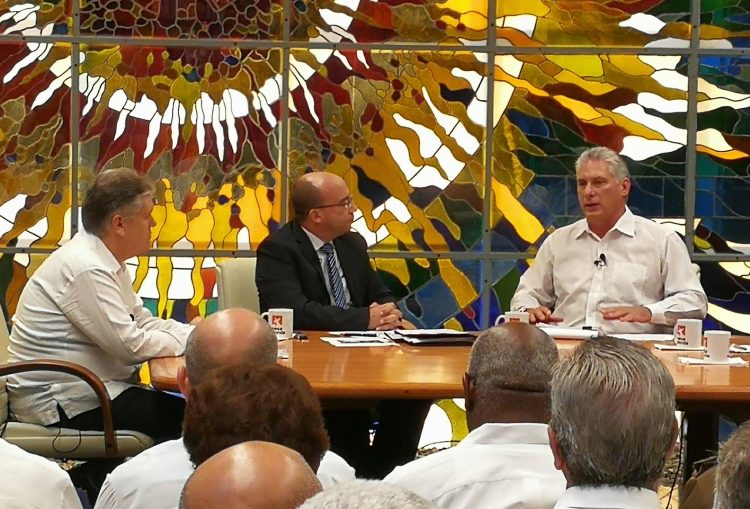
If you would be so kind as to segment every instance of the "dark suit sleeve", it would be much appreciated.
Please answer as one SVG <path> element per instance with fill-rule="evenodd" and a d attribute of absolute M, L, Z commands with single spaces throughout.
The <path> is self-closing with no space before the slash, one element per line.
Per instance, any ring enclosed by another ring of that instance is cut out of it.
<path fill-rule="evenodd" d="M 294 328 L 300 330 L 367 330 L 369 323 L 369 307 L 355 307 L 343 309 L 323 301 L 327 291 L 324 285 L 297 247 L 294 240 L 290 238 L 281 238 L 271 235 L 260 244 L 257 253 L 256 284 L 258 288 L 262 312 L 274 307 L 292 308 L 294 312 Z M 319 295 L 317 300 L 310 298 L 310 295 Z"/>
<path fill-rule="evenodd" d="M 366 251 L 366 243 L 363 237 L 356 233 L 354 237 L 357 244 L 355 252 L 365 253 L 362 257 L 365 264 L 364 270 L 366 286 L 366 291 L 365 304 L 376 302 L 381 304 L 389 302 L 395 302 L 396 299 L 390 290 L 385 285 L 380 278 L 375 270 L 373 269 Z"/>

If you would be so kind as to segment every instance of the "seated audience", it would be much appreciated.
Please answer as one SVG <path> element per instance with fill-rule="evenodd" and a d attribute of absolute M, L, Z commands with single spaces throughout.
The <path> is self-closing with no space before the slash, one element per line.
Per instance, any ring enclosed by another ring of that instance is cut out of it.
<path fill-rule="evenodd" d="M 453 509 L 491 507 L 498 509 L 518 507 L 552 508 L 565 489 L 565 478 L 555 468 L 548 437 L 550 382 L 552 369 L 558 358 L 556 343 L 538 327 L 522 323 L 512 323 L 490 329 L 479 335 L 472 348 L 468 368 L 463 381 L 469 435 L 455 447 L 427 456 L 395 469 L 385 480 L 403 487 L 433 502 L 436 506 Z"/>
<path fill-rule="evenodd" d="M 74 487 L 67 473 L 54 463 L 42 457 L 29 453 L 14 445 L 0 439 L 0 507 L 7 509 L 81 509 L 81 503 Z"/>
<path fill-rule="evenodd" d="M 714 504 L 714 509 L 745 509 L 750 508 L 750 421 L 737 428 L 733 435 L 720 447 L 716 472 L 716 486 Z"/>
<path fill-rule="evenodd" d="M 244 441 L 255 440 L 277 443 L 299 452 L 309 464 L 313 471 L 317 471 L 321 460 L 329 445 L 318 398 L 309 383 L 303 376 L 288 368 L 277 364 L 254 366 L 239 364 L 216 369 L 200 383 L 192 387 L 185 415 L 183 439 L 191 461 L 198 465 L 219 451 Z"/>
<path fill-rule="evenodd" d="M 324 491 L 310 498 L 300 506 L 300 509 L 430 509 L 436 508 L 433 504 L 419 496 L 403 488 L 383 482 L 371 480 L 358 480 L 340 484 Z"/>
<path fill-rule="evenodd" d="M 257 441 L 236 444 L 213 455 L 200 465 L 185 484 L 180 503 L 181 509 L 295 509 L 308 498 L 322 490 L 321 485 L 306 460 L 295 451 L 277 444 Z"/>
<path fill-rule="evenodd" d="M 145 253 L 151 245 L 153 198 L 151 184 L 135 171 L 123 168 L 104 171 L 98 175 L 85 198 L 82 208 L 83 230 L 49 256 L 34 273 L 21 293 L 10 336 L 10 362 L 47 358 L 75 362 L 91 370 L 102 379 L 112 400 L 114 428 L 135 430 L 148 434 L 157 442 L 179 437 L 184 409 L 183 398 L 137 386 L 140 363 L 154 357 L 181 355 L 192 326 L 154 317 L 133 290 L 125 260 Z M 13 375 L 7 378 L 11 412 L 18 421 L 86 430 L 103 430 L 102 414 L 96 394 L 86 383 L 70 375 L 45 371 L 38 371 Z"/>
<path fill-rule="evenodd" d="M 187 365 L 178 372 L 178 384 L 186 398 L 190 409 L 191 388 L 202 383 L 210 372 L 219 367 L 240 364 L 246 366 L 262 366 L 275 365 L 277 356 L 277 340 L 270 326 L 257 314 L 245 309 L 228 309 L 211 315 L 198 324 L 188 340 L 185 356 Z M 134 509 L 148 505 L 149 509 L 172 509 L 177 505 L 182 487 L 194 468 L 181 438 L 153 447 L 118 467 L 106 478 L 96 505 L 96 509 Z M 327 452 L 318 471 L 320 477 L 330 484 L 354 478 L 354 470 L 333 453 Z M 246 428 L 237 431 L 234 443 L 251 439 Z M 217 412 L 225 413 L 224 401 L 208 402 L 218 407 Z M 209 406 L 207 419 L 216 419 Z"/>
<path fill-rule="evenodd" d="M 675 415 L 675 384 L 665 366 L 647 349 L 624 340 L 607 337 L 584 342 L 556 366 L 553 373 L 551 399 L 550 442 L 555 459 L 555 465 L 567 478 L 567 489 L 556 505 L 555 509 L 592 508 L 631 508 L 660 509 L 660 501 L 656 491 L 666 460 L 675 445 L 677 430 Z"/>

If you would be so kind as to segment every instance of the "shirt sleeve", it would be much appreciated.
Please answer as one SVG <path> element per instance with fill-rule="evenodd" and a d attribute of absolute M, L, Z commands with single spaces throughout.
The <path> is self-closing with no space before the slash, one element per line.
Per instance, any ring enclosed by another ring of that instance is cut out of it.
<path fill-rule="evenodd" d="M 679 318 L 688 318 L 703 319 L 707 312 L 707 297 L 702 287 L 698 276 L 690 260 L 688 253 L 682 240 L 675 232 L 670 232 L 666 241 L 664 259 L 661 268 L 661 275 L 664 282 L 664 300 L 644 306 L 652 312 L 651 323 L 672 326 Z"/>
<path fill-rule="evenodd" d="M 553 310 L 556 300 L 553 278 L 553 266 L 554 262 L 551 245 L 553 241 L 553 235 L 544 241 L 531 265 L 521 277 L 516 291 L 510 303 L 511 310 L 517 310 L 522 307 L 527 308 L 543 306 Z"/>
<path fill-rule="evenodd" d="M 112 357 L 127 365 L 135 365 L 154 357 L 178 355 L 183 353 L 186 340 L 192 327 L 175 322 L 155 318 L 143 307 L 141 299 L 129 288 L 123 288 L 124 283 L 119 281 L 116 274 L 100 268 L 95 268 L 81 272 L 74 278 L 63 294 L 61 308 L 66 317 L 93 342 Z"/>
<path fill-rule="evenodd" d="M 118 507 L 120 501 L 116 491 L 111 481 L 111 474 L 108 474 L 100 490 L 94 509 L 110 509 Z"/>

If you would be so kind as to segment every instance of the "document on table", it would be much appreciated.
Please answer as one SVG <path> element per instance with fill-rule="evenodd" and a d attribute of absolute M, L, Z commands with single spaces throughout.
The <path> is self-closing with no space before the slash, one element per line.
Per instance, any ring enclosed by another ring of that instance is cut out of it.
<path fill-rule="evenodd" d="M 396 346 L 395 342 L 385 337 L 377 337 L 370 335 L 365 336 L 355 336 L 321 337 L 321 340 L 326 342 L 336 347 L 373 347 Z"/>
<path fill-rule="evenodd" d="M 441 328 L 443 329 L 423 329 L 409 330 L 403 329 L 390 331 L 386 331 L 385 334 L 388 338 L 395 340 L 402 340 L 411 344 L 432 344 L 465 342 L 470 343 L 476 339 L 476 335 L 470 332 Z"/>
<path fill-rule="evenodd" d="M 539 324 L 538 327 L 547 333 L 551 337 L 559 339 L 589 339 L 597 336 L 598 332 L 597 330 L 568 327 L 544 324 Z"/>
<path fill-rule="evenodd" d="M 631 341 L 653 341 L 657 342 L 662 341 L 673 341 L 674 339 L 673 334 L 664 334 L 642 333 L 624 333 L 618 334 L 617 333 L 609 335 L 612 337 L 623 339 Z M 681 349 L 689 350 L 688 348 L 683 348 Z M 669 348 L 672 349 L 679 349 L 681 348 Z"/>

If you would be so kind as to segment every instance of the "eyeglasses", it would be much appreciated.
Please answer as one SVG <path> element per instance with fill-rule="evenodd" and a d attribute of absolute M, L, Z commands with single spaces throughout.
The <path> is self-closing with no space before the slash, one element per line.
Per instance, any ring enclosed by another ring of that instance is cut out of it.
<path fill-rule="evenodd" d="M 350 208 L 353 204 L 353 196 L 350 195 L 338 203 L 318 206 L 312 208 L 318 209 L 336 207 Z"/>

